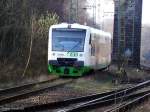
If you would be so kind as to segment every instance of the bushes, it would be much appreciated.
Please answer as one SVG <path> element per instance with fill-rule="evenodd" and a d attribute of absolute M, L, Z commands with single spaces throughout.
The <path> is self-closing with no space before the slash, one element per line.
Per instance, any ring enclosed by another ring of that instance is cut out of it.
<path fill-rule="evenodd" d="M 9 28 L 9 31 L 13 32 L 13 34 L 5 31 L 8 36 L 6 37 L 2 37 L 5 39 L 2 43 L 6 46 L 1 55 L 3 55 L 4 59 L 8 60 L 9 64 L 13 63 L 16 67 L 20 66 L 20 70 L 18 67 L 19 70 L 14 69 L 16 73 L 19 72 L 18 74 L 21 75 L 23 72 L 25 67 L 26 69 L 24 76 L 25 75 L 31 75 L 33 76 L 39 74 L 47 73 L 47 55 L 48 37 L 48 32 L 51 25 L 56 24 L 59 22 L 59 17 L 56 13 L 52 13 L 46 12 L 47 13 L 40 16 L 40 15 L 33 14 L 31 16 L 29 24 L 25 26 L 23 24 L 21 28 L 18 26 L 17 30 L 13 27 Z M 9 51 L 8 57 L 6 57 L 7 50 L 5 49 L 11 49 L 13 48 L 12 52 Z M 7 46 L 5 45 L 9 42 L 9 45 Z M 13 46 L 15 47 L 8 47 L 10 46 L 14 45 Z M 9 41 L 5 41 L 5 40 L 9 40 Z M 18 71 L 22 71 L 22 73 L 20 72 Z M 17 35 L 20 34 L 20 36 Z M 11 38 L 12 41 L 10 41 Z M 13 35 L 13 39 L 12 37 Z"/>
<path fill-rule="evenodd" d="M 25 75 L 29 77 L 29 74 L 34 75 L 41 74 L 40 73 L 47 70 L 47 55 L 48 35 L 48 31 L 50 26 L 59 22 L 59 17 L 63 17 L 63 12 L 62 14 L 63 8 L 63 0 L 60 1 L 54 0 L 5 0 L 0 0 L 0 67 L 4 69 L 0 69 L 0 77 L 5 76 L 10 77 L 10 74 L 11 75 L 15 77 L 14 74 L 18 77 L 19 75 L 20 77 L 23 72 L 25 67 L 26 67 L 28 60 L 29 60 L 29 64 L 27 67 L 27 71 Z M 29 55 L 31 56 L 30 59 L 29 59 Z M 30 50 L 31 46 L 33 48 Z M 59 14 L 59 16 L 56 15 Z M 32 40 L 32 45 L 31 43 Z"/>
<path fill-rule="evenodd" d="M 53 13 L 55 14 L 51 13 L 48 13 L 48 11 L 45 15 L 41 15 L 37 20 L 35 16 L 32 17 L 33 28 L 33 32 L 36 37 L 41 38 L 47 39 L 48 35 L 49 27 L 54 24 L 57 24 L 59 20 L 59 16 L 58 18 L 57 14 Z"/>
<path fill-rule="evenodd" d="M 48 46 L 48 35 L 49 29 L 51 25 L 56 24 L 59 22 L 59 16 L 58 18 L 57 14 L 49 13 L 48 12 L 44 15 L 39 16 L 41 17 L 36 17 L 35 15 L 30 18 L 32 18 L 31 21 L 31 30 L 32 28 L 31 36 L 33 40 L 32 52 L 31 57 L 31 61 L 29 66 L 31 68 L 27 70 L 30 71 L 30 73 L 35 74 L 46 73 L 47 71 L 47 56 L 48 48 L 47 50 Z"/>

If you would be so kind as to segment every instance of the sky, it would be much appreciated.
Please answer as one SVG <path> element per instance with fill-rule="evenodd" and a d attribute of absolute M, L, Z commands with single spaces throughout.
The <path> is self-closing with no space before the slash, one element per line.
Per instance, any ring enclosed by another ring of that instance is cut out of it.
<path fill-rule="evenodd" d="M 142 24 L 150 24 L 150 11 L 149 13 L 150 9 L 150 0 L 143 0 L 142 13 Z M 89 9 L 87 10 L 90 15 L 91 18 L 93 15 L 93 10 L 91 9 Z M 93 2 L 98 0 L 88 0 L 88 5 L 93 5 Z M 109 7 L 111 10 L 110 6 Z M 102 1 L 104 0 L 100 0 Z"/>
<path fill-rule="evenodd" d="M 98 23 L 99 22 L 101 21 L 98 21 L 97 20 L 102 20 L 105 15 L 105 17 L 109 17 L 109 15 L 107 15 L 111 13 L 109 13 L 106 15 L 107 14 L 104 15 L 104 12 L 111 12 L 114 13 L 114 4 L 111 3 L 114 3 L 113 0 L 88 0 L 87 5 L 87 6 L 91 6 L 96 5 L 96 14 L 95 12 L 96 16 L 96 20 Z M 93 17 L 93 8 L 88 8 L 87 12 L 89 13 L 90 17 Z"/>
<path fill-rule="evenodd" d="M 150 24 L 150 11 L 149 13 L 150 9 L 150 0 L 143 0 L 143 5 L 142 18 L 142 23 L 145 24 Z"/>

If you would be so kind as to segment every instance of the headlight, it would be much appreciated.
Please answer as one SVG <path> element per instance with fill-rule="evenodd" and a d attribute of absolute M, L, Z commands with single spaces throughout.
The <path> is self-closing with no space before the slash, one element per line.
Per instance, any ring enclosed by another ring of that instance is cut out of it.
<path fill-rule="evenodd" d="M 82 54 L 78 55 L 81 57 L 84 55 Z"/>

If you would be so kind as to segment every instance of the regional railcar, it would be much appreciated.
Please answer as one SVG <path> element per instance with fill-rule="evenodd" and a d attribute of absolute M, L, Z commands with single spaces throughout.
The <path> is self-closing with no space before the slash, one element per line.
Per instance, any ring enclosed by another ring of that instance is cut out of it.
<path fill-rule="evenodd" d="M 60 76 L 80 76 L 89 71 L 93 69 L 95 70 L 100 69 L 106 68 L 110 64 L 111 60 L 111 34 L 107 32 L 106 32 L 86 26 L 78 24 L 73 24 L 61 23 L 63 24 L 52 25 L 49 30 L 48 52 L 48 71 L 53 74 L 56 74 Z"/>

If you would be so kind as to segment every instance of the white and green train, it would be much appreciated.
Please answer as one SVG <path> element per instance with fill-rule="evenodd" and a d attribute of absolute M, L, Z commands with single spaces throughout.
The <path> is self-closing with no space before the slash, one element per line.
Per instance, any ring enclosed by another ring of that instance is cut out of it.
<path fill-rule="evenodd" d="M 81 76 L 85 73 L 90 71 L 91 70 L 95 70 L 107 68 L 110 65 L 111 61 L 111 42 L 112 38 L 110 33 L 106 32 L 83 25 L 77 24 L 73 24 L 61 23 L 63 24 L 52 25 L 49 30 L 48 52 L 48 70 L 51 74 L 55 74 L 61 76 Z"/>

